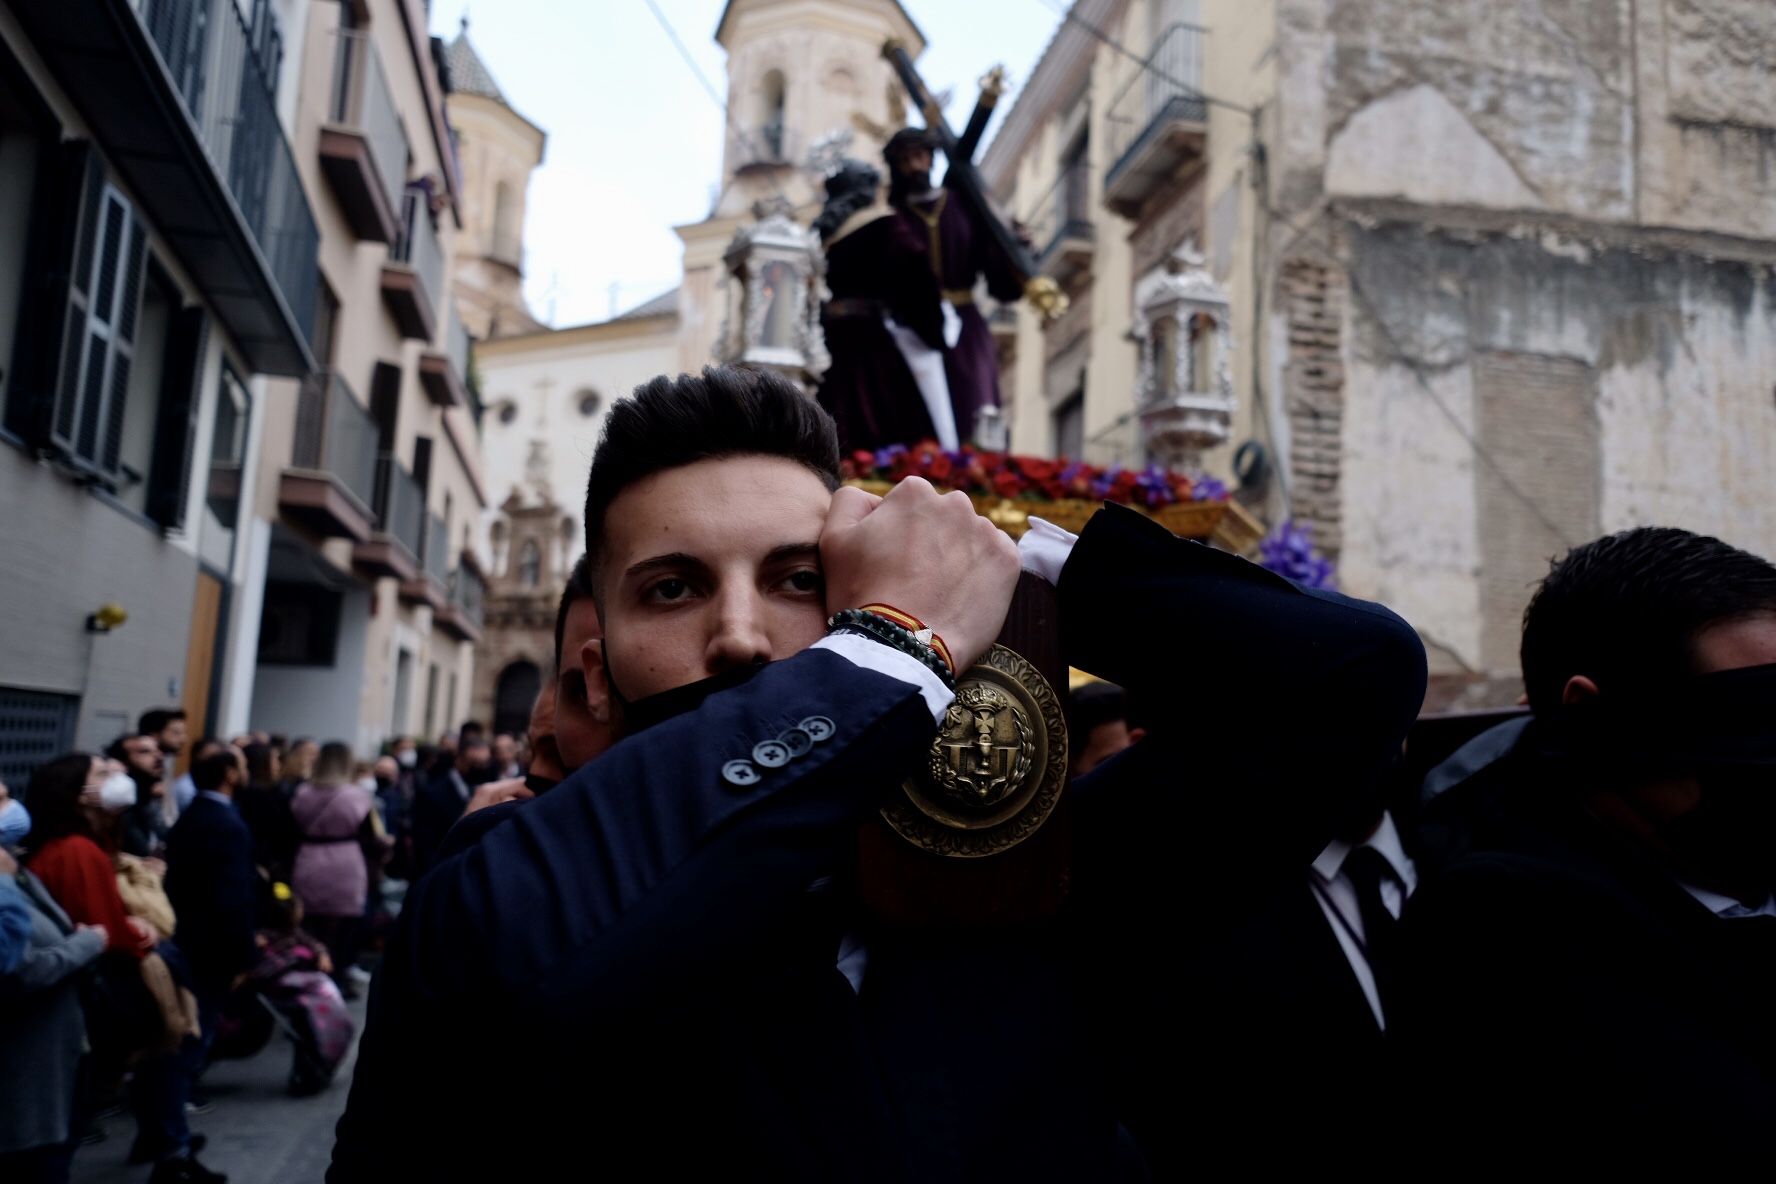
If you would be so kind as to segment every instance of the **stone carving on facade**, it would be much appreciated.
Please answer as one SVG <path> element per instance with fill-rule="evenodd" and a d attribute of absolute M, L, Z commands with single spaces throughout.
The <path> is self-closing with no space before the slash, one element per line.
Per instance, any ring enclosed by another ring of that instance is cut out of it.
<path fill-rule="evenodd" d="M 1140 344 L 1137 403 L 1145 448 L 1157 461 L 1175 469 L 1197 466 L 1202 451 L 1227 442 L 1235 403 L 1231 371 L 1232 349 L 1230 300 L 1205 268 L 1204 259 L 1191 239 L 1169 256 L 1162 271 L 1147 275 L 1136 285 L 1133 335 Z"/>
<path fill-rule="evenodd" d="M 786 198 L 776 197 L 758 202 L 753 206 L 754 221 L 738 230 L 723 257 L 728 279 L 724 282 L 726 315 L 715 349 L 717 361 L 773 369 L 811 391 L 830 364 L 818 313 L 827 296 L 824 257 L 815 233 L 793 220 L 793 209 Z"/>

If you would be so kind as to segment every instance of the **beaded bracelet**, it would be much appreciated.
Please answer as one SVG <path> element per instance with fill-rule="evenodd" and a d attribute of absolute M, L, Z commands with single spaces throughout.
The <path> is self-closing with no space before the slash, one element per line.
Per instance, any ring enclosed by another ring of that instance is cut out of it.
<path fill-rule="evenodd" d="M 893 606 L 877 602 L 861 605 L 861 611 L 873 613 L 912 632 L 916 641 L 930 646 L 954 673 L 956 669 L 954 658 L 943 639 L 927 626 L 922 619 Z"/>
<path fill-rule="evenodd" d="M 829 630 L 857 633 L 870 638 L 917 659 L 935 673 L 948 689 L 955 690 L 954 676 L 949 666 L 932 647 L 919 641 L 912 632 L 899 624 L 875 612 L 858 609 L 846 609 L 834 614 L 828 621 Z"/>

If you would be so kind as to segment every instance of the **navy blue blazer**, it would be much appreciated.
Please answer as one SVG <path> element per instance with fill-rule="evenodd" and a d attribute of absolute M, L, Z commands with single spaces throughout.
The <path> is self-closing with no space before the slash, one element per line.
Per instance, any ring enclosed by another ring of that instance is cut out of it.
<path fill-rule="evenodd" d="M 198 986 L 212 990 L 226 989 L 235 976 L 249 969 L 256 960 L 254 904 L 256 900 L 252 836 L 237 809 L 199 794 L 179 817 L 167 838 L 165 887 L 176 918 L 175 942 L 185 955 Z"/>
<path fill-rule="evenodd" d="M 1198 1024 L 1162 959 L 1188 959 L 1192 942 L 1178 920 L 1202 910 L 1195 889 L 1238 863 L 1248 875 L 1295 877 L 1329 839 L 1340 806 L 1396 754 L 1424 692 L 1424 655 L 1415 634 L 1386 609 L 1299 587 L 1239 559 L 1175 538 L 1142 516 L 1112 509 L 1093 518 L 1065 569 L 1059 591 L 1069 661 L 1131 687 L 1157 709 L 1150 738 L 1075 787 L 1075 894 L 1063 921 L 1036 930 L 995 935 L 868 934 L 869 966 L 859 993 L 833 968 L 839 930 L 825 882 L 844 883 L 858 824 L 925 754 L 936 727 L 916 688 L 816 649 L 773 664 L 742 685 L 622 742 L 543 797 L 508 813 L 412 888 L 371 997 L 371 1014 L 328 1179 L 471 1178 L 492 1172 L 701 1178 L 705 1174 L 790 1180 L 1142 1179 L 1188 1143 L 1189 1042 Z M 822 741 L 754 781 L 723 777 L 726 764 L 810 719 Z M 429 1123 L 468 1104 L 475 1117 L 441 1130 Z"/>

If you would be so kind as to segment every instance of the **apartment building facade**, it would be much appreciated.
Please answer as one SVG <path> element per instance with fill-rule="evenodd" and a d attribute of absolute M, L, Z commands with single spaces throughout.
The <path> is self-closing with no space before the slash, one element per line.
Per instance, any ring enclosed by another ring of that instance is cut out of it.
<path fill-rule="evenodd" d="M 468 703 L 481 585 L 470 531 L 484 502 L 467 338 L 447 289 L 457 176 L 442 109 L 445 80 L 420 0 L 336 4 L 307 0 L 76 0 L 0 6 L 0 215 L 10 247 L 0 254 L 0 529 L 7 557 L 0 580 L 0 779 L 19 780 L 37 761 L 73 746 L 101 747 L 150 706 L 183 706 L 195 732 L 231 733 L 253 727 L 346 740 L 365 752 L 390 733 L 438 730 Z"/>
<path fill-rule="evenodd" d="M 286 7 L 301 32 L 291 124 L 294 156 L 319 229 L 312 372 L 298 383 L 282 383 L 266 414 L 262 464 L 252 487 L 246 545 L 259 596 L 242 615 L 257 640 L 255 676 L 228 705 L 227 723 L 348 741 L 365 753 L 395 734 L 434 735 L 455 726 L 467 704 L 482 613 L 482 575 L 472 534 L 486 500 L 480 466 L 479 405 L 471 386 L 469 340 L 450 288 L 452 251 L 460 223 L 460 176 L 443 108 L 448 76 L 419 0 L 372 0 L 360 3 L 293 3 Z"/>
<path fill-rule="evenodd" d="M 0 507 L 0 656 L 0 779 L 15 780 L 36 762 L 73 746 L 102 746 L 150 706 L 182 705 L 204 727 L 252 671 L 252 635 L 244 627 L 255 581 L 241 529 L 245 492 L 264 463 L 257 444 L 273 381 L 311 369 L 318 226 L 278 112 L 283 45 L 269 6 L 187 0 L 72 0 L 0 5 L 0 345 Z"/>

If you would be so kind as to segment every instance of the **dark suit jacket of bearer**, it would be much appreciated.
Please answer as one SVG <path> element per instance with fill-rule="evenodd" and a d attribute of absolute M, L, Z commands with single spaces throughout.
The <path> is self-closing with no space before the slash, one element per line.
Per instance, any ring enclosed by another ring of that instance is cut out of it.
<path fill-rule="evenodd" d="M 250 968 L 256 959 L 254 907 L 257 899 L 252 837 L 236 806 L 199 794 L 181 815 L 167 838 L 165 888 L 177 920 L 174 942 L 185 955 L 198 986 L 210 992 L 225 992 L 234 977 Z"/>
<path fill-rule="evenodd" d="M 1194 1013 L 1188 988 L 1195 928 L 1241 906 L 1227 879 L 1296 882 L 1331 835 L 1338 807 L 1397 752 L 1424 692 L 1424 655 L 1414 631 L 1383 608 L 1295 585 L 1242 560 L 1178 539 L 1139 515 L 1113 508 L 1097 515 L 1078 541 L 1058 586 L 1068 660 L 1141 694 L 1163 726 L 1074 789 L 1074 892 L 1065 921 L 1034 932 L 954 939 L 869 933 L 869 968 L 857 994 L 834 968 L 837 934 L 813 885 L 848 864 L 858 824 L 929 748 L 935 723 L 915 688 L 818 649 L 772 664 L 746 683 L 626 740 L 447 859 L 411 892 L 371 1001 L 371 1016 L 329 1180 L 445 1179 L 1102 1180 L 1161 1174 L 1215 1133 L 1191 1124 L 1192 1097 L 1216 1084 L 1191 1079 L 1191 1044 L 1217 1017 Z M 722 765 L 815 716 L 832 722 L 828 737 L 751 785 L 730 785 Z"/>

